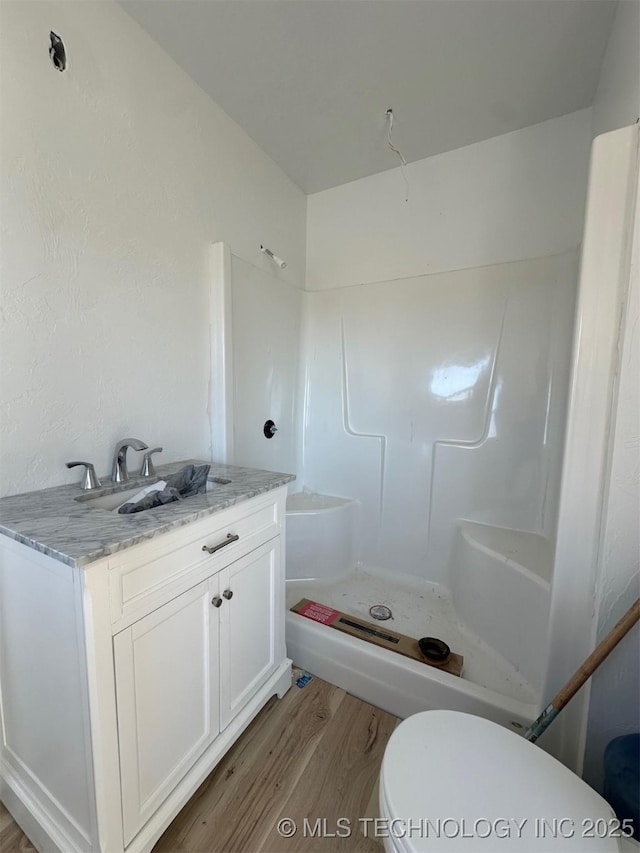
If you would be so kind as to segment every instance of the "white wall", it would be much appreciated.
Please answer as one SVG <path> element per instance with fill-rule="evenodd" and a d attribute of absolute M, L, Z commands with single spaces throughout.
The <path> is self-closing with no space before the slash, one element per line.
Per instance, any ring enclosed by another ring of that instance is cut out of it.
<path fill-rule="evenodd" d="M 620 357 L 619 382 L 612 437 L 610 443 L 610 466 L 607 499 L 603 514 L 602 542 L 598 570 L 598 597 L 595 640 L 600 641 L 640 593 L 638 515 L 640 511 L 640 404 L 637 378 L 640 374 L 638 331 L 640 320 L 640 247 L 636 237 Z M 584 762 L 584 778 L 598 790 L 602 790 L 604 749 L 613 737 L 640 730 L 640 710 L 638 699 L 640 692 L 640 648 L 637 627 L 633 636 L 627 637 L 591 680 Z M 640 115 L 640 0 L 620 0 L 602 65 L 599 82 L 593 105 L 593 134 L 598 135 L 635 123 Z M 636 236 L 638 232 L 640 200 L 636 204 Z"/>
<path fill-rule="evenodd" d="M 636 198 L 636 220 L 635 239 L 619 361 L 619 374 L 607 491 L 605 501 L 598 571 L 598 595 L 596 641 L 600 641 L 640 595 L 640 532 L 638 522 L 640 508 L 640 341 L 640 183 Z M 602 785 L 604 751 L 609 741 L 618 736 L 640 731 L 640 657 L 639 626 L 635 626 L 592 678 L 584 766 L 584 778 L 600 791 Z"/>
<path fill-rule="evenodd" d="M 593 104 L 593 131 L 595 135 L 633 124 L 640 115 L 640 0 L 619 0 L 617 9 L 602 65 L 597 89 Z"/>
<path fill-rule="evenodd" d="M 231 121 L 114 2 L 3 2 L 0 6 L 3 45 L 0 57 L 2 287 L 0 392 L 3 406 L 0 428 L 0 494 L 14 493 L 78 479 L 79 474 L 65 470 L 64 461 L 79 458 L 94 461 L 100 474 L 108 471 L 115 441 L 128 434 L 165 447 L 164 460 L 210 455 L 208 416 L 209 348 L 208 297 L 211 274 L 211 243 L 224 239 L 238 256 L 271 273 L 271 262 L 258 251 L 263 242 L 289 261 L 281 279 L 301 287 L 305 269 L 305 196 L 235 123 Z M 68 55 L 68 71 L 56 72 L 48 57 L 49 29 L 63 37 Z"/>
<path fill-rule="evenodd" d="M 572 373 L 563 464 L 550 618 L 550 636 L 554 653 L 549 657 L 544 701 L 549 703 L 593 649 L 598 599 L 596 591 L 603 574 L 600 552 L 609 475 L 610 436 L 614 423 L 614 385 L 618 367 L 621 322 L 628 283 L 632 228 L 636 193 L 638 128 L 631 127 L 598 136 L 593 144 L 576 316 L 576 332 L 572 357 Z M 554 726 L 555 734 L 561 733 L 559 756 L 573 768 L 581 769 L 589 689 L 587 685 L 570 703 Z"/>
<path fill-rule="evenodd" d="M 470 268 L 557 254 L 580 245 L 582 232 L 591 136 L 591 110 L 587 109 L 408 165 L 407 171 L 410 187 L 409 202 L 405 202 L 404 183 L 399 168 L 308 196 L 307 289 L 316 290 Z"/>

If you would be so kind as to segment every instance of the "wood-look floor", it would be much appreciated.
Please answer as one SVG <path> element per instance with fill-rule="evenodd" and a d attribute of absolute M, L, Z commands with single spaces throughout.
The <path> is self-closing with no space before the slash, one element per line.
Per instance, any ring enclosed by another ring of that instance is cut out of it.
<path fill-rule="evenodd" d="M 24 834 L 13 820 L 1 801 L 0 803 L 0 849 L 1 853 L 17 853 L 17 851 L 35 853 L 35 849 Z"/>
<path fill-rule="evenodd" d="M 381 842 L 363 835 L 361 818 L 377 817 L 377 778 L 386 743 L 397 723 L 397 718 L 357 699 L 342 690 L 315 677 L 302 689 L 294 684 L 282 700 L 272 698 L 174 820 L 157 843 L 152 853 L 382 853 Z M 34 849 L 0 803 L 0 852 L 9 853 Z M 290 839 L 284 838 L 277 831 L 278 822 L 285 817 L 293 820 L 299 829 Z M 339 819 L 348 819 L 352 833 L 347 837 L 331 837 L 330 833 L 343 832 L 347 823 L 336 824 Z M 305 824 L 325 837 L 305 831 Z"/>

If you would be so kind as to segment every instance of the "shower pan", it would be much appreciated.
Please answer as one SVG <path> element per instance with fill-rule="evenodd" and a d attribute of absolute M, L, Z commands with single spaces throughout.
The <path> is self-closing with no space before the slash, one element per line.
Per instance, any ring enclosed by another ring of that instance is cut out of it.
<path fill-rule="evenodd" d="M 464 595 L 468 584 L 463 580 L 460 591 L 415 576 L 399 575 L 353 562 L 351 542 L 358 516 L 358 502 L 304 492 L 291 495 L 287 505 L 287 554 L 292 548 L 294 555 L 287 583 L 287 631 L 288 653 L 305 668 L 402 717 L 426 709 L 444 707 L 475 713 L 518 729 L 535 713 L 537 696 L 533 683 L 536 664 L 530 670 L 514 665 L 508 658 L 517 659 L 506 632 L 499 635 L 499 642 L 485 642 L 480 626 L 474 626 L 475 609 L 471 607 L 467 618 Z M 415 638 L 430 636 L 444 639 L 453 651 L 465 657 L 462 679 L 318 624 L 290 611 L 304 597 L 371 623 L 371 607 L 387 607 L 393 615 L 382 624 L 391 630 Z M 506 562 L 513 559 L 485 547 L 481 535 L 471 536 L 465 521 L 458 543 L 462 552 L 456 556 L 455 565 L 470 578 L 479 570 L 484 572 L 481 582 L 490 588 L 513 570 L 522 582 L 522 603 L 515 602 L 521 617 L 530 603 L 528 584 L 530 570 Z M 496 618 L 504 601 L 484 602 L 481 611 L 490 622 Z M 541 587 L 542 618 L 549 613 L 549 582 Z M 315 576 L 301 574 L 305 565 Z M 529 620 L 535 631 L 535 615 L 530 613 Z M 527 641 L 525 635 L 520 636 L 518 649 Z M 351 527 L 351 535 L 344 536 L 344 529 Z M 308 559 L 301 553 L 301 541 Z M 472 599 L 475 590 L 467 589 Z"/>

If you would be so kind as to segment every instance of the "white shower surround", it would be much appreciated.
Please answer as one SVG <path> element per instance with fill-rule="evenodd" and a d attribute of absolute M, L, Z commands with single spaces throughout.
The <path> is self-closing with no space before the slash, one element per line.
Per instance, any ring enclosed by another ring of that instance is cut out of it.
<path fill-rule="evenodd" d="M 553 590 L 552 619 L 549 630 L 541 630 L 540 653 L 547 658 L 547 642 L 554 647 L 554 661 L 545 677 L 537 708 L 551 697 L 561 675 L 568 676 L 579 663 L 591 644 L 591 622 L 593 606 L 593 583 L 595 568 L 595 555 L 598 545 L 597 536 L 585 537 L 585 525 L 592 524 L 591 530 L 597 530 L 597 519 L 589 509 L 600 506 L 602 498 L 602 473 L 606 466 L 606 438 L 610 420 L 613 383 L 614 358 L 619 332 L 620 313 L 628 278 L 628 260 L 625 247 L 629 240 L 632 210 L 625 200 L 636 173 L 635 150 L 637 143 L 637 128 L 602 137 L 595 149 L 590 191 L 591 207 L 583 250 L 578 323 L 579 335 L 573 357 L 573 390 L 571 396 L 573 430 L 582 428 L 583 434 L 595 432 L 590 426 L 591 414 L 589 407 L 597 403 L 601 408 L 593 457 L 588 457 L 591 464 L 585 464 L 585 458 L 573 460 L 572 455 L 576 448 L 570 446 L 575 437 L 569 439 L 569 452 L 565 462 L 563 497 L 566 505 L 567 495 L 573 491 L 573 522 L 582 513 L 579 523 L 567 523 L 567 508 L 560 509 L 561 528 L 564 523 L 563 557 L 556 557 L 556 583 Z M 339 293 L 301 293 L 304 306 L 302 329 L 302 338 L 305 344 L 304 373 L 300 385 L 301 393 L 298 410 L 304 419 L 297 428 L 303 439 L 302 453 L 298 447 L 298 475 L 303 472 L 302 482 L 316 489 L 350 497 L 354 496 L 354 482 L 360 485 L 364 498 L 363 507 L 366 530 L 367 504 L 379 513 L 381 459 L 387 462 L 387 455 L 380 452 L 384 430 L 372 430 L 358 413 L 365 411 L 366 401 L 361 393 L 360 408 L 351 406 L 349 391 L 345 394 L 340 386 L 349 387 L 349 358 L 344 359 L 344 353 L 350 354 L 350 339 L 353 327 L 357 330 L 357 313 L 346 320 L 341 319 L 331 302 L 342 303 L 358 299 L 353 294 L 369 292 L 374 293 L 376 287 L 384 288 L 403 287 L 407 282 L 390 282 L 386 285 L 344 289 Z M 545 365 L 546 385 L 548 396 L 545 402 L 546 421 L 541 431 L 538 412 L 535 426 L 512 422 L 511 439 L 535 440 L 542 449 L 544 476 L 537 477 L 525 466 L 528 476 L 515 480 L 521 486 L 526 482 L 526 488 L 520 488 L 514 501 L 503 501 L 501 506 L 494 501 L 499 489 L 493 490 L 487 478 L 477 480 L 475 489 L 453 488 L 450 493 L 463 501 L 459 505 L 461 514 L 456 517 L 469 518 L 477 523 L 491 523 L 497 526 L 518 527 L 541 534 L 552 542 L 555 535 L 555 521 L 558 516 L 557 503 L 557 489 L 561 455 L 560 441 L 566 396 L 558 379 L 562 377 L 562 357 L 557 361 L 558 350 L 551 346 L 551 357 Z M 463 271 L 464 275 L 476 276 L 476 280 L 494 297 L 500 293 L 500 268 L 508 269 L 512 267 L 527 276 L 535 268 L 539 277 L 537 287 L 523 288 L 524 301 L 520 305 L 520 317 L 522 336 L 512 330 L 505 337 L 512 336 L 511 346 L 516 348 L 521 340 L 526 345 L 536 340 L 536 333 L 546 311 L 548 342 L 564 340 L 565 349 L 571 337 L 571 323 L 568 327 L 559 317 L 568 310 L 567 288 L 571 289 L 571 278 L 575 273 L 575 256 L 569 251 L 563 255 L 506 265 L 496 265 L 488 279 L 486 269 Z M 443 446 L 461 454 L 467 453 L 475 459 L 481 459 L 482 448 L 491 445 L 491 418 L 487 420 L 496 373 L 495 366 L 500 360 L 496 355 L 496 338 L 501 339 L 510 323 L 501 324 L 502 335 L 497 335 L 494 316 L 493 336 L 494 368 L 487 370 L 483 364 L 476 377 L 478 387 L 484 395 L 485 405 L 468 405 L 469 412 L 476 415 L 476 428 L 479 421 L 481 428 L 457 434 L 454 441 L 446 440 L 446 432 L 433 443 L 436 448 L 435 459 L 439 447 Z M 587 695 L 585 692 L 572 703 L 571 713 L 566 712 L 540 744 L 560 756 L 570 766 L 578 768 L 581 760 L 584 719 L 580 719 L 586 706 Z M 335 388 L 328 392 L 333 407 L 324 411 L 313 404 L 314 386 L 309 377 L 319 364 L 332 375 Z M 573 559 L 567 560 L 567 549 L 572 539 L 574 548 L 580 546 L 591 551 L 591 568 L 582 574 Z M 613 360 L 606 363 L 610 366 L 597 371 L 597 375 L 591 375 L 584 365 L 590 363 L 590 347 L 594 349 L 596 345 L 610 354 Z M 441 569 L 445 564 L 444 555 L 450 555 L 454 540 L 454 530 L 451 526 L 449 531 L 439 529 L 442 547 L 435 551 L 441 558 Z M 333 337 L 333 345 L 323 352 L 323 339 L 314 334 L 314 324 L 327 321 Z M 541 293 L 546 289 L 547 307 L 542 311 L 530 311 L 525 304 L 534 292 Z M 292 353 L 284 365 L 288 382 L 294 382 L 298 367 Z M 381 331 L 388 329 L 397 330 L 389 314 L 379 313 L 376 321 Z M 615 292 L 602 301 L 598 289 L 601 280 L 614 283 L 611 289 Z M 255 320 L 268 323 L 278 311 L 277 300 L 271 304 L 266 315 Z M 324 488 L 322 477 L 327 482 L 334 457 L 340 458 L 346 465 L 333 467 L 330 488 Z M 313 431 L 325 441 L 321 453 L 314 453 Z M 398 444 L 406 450 L 406 446 L 412 444 L 410 429 L 404 436 L 400 435 Z M 527 524 L 514 520 L 526 505 L 530 513 Z M 573 466 L 574 475 L 577 466 L 581 466 L 583 475 L 573 483 L 571 475 L 566 473 Z M 416 545 L 416 538 L 411 535 L 416 526 L 413 518 L 407 540 L 412 548 Z M 485 329 L 491 329 L 490 321 L 480 305 L 477 318 L 486 320 Z M 398 687 L 392 677 L 388 684 L 380 689 L 389 693 Z M 308 478 L 308 471 L 313 468 L 315 458 L 318 481 Z M 363 301 L 365 317 L 372 312 L 372 302 Z M 337 421 L 344 435 L 332 434 L 331 428 Z M 464 508 L 464 500 L 471 495 L 471 512 Z M 347 452 L 339 445 L 342 440 L 352 442 Z M 551 279 L 566 283 L 553 288 L 548 285 Z M 517 275 L 510 290 L 518 294 Z M 488 458 L 484 460 L 485 471 L 492 471 Z M 618 164 L 611 173 L 607 171 L 613 160 Z M 489 497 L 483 507 L 475 499 Z M 382 413 L 383 417 L 390 418 L 394 412 L 387 410 Z M 357 367 L 360 354 L 356 353 L 352 363 Z M 516 412 L 519 406 L 511 400 L 511 411 Z M 411 474 L 411 464 L 404 463 L 406 473 Z M 503 281 L 503 318 L 510 312 L 504 312 L 504 296 L 505 286 Z M 457 474 L 469 469 L 465 465 L 460 465 Z M 368 651 L 362 653 L 361 662 L 371 655 Z M 604 232 L 606 236 L 604 246 L 598 241 Z M 597 255 L 598 260 L 594 268 L 590 259 Z M 441 277 L 429 277 L 429 285 Z M 446 676 L 441 673 L 437 673 L 437 682 Z M 320 631 L 319 626 L 309 625 L 313 630 Z M 430 698 L 440 694 L 438 689 L 436 693 L 430 692 Z M 519 382 L 521 392 L 527 383 Z M 385 393 L 392 386 L 387 383 L 384 387 Z M 403 545 L 406 557 L 407 542 L 403 541 Z M 398 664 L 398 670 L 406 668 L 404 664 Z M 582 485 L 576 488 L 577 480 L 581 479 Z M 392 548 L 386 552 L 386 558 L 393 552 Z M 378 347 L 373 352 L 374 359 L 378 354 Z M 409 281 L 409 289 L 417 283 Z M 506 363 L 506 371 L 514 365 Z M 507 471 L 508 465 L 503 465 L 502 472 Z M 589 500 L 581 501 L 585 495 L 589 495 Z M 560 299 L 557 304 L 553 306 L 553 299 Z M 351 475 L 359 472 L 360 479 Z M 487 502 L 490 512 L 486 515 Z M 381 334 L 378 341 L 384 342 Z M 371 464 L 372 458 L 378 464 Z M 370 677 L 372 683 L 378 680 Z"/>
<path fill-rule="evenodd" d="M 300 556 L 291 574 L 289 604 L 308 596 L 363 618 L 382 593 L 393 606 L 397 629 L 412 636 L 438 635 L 468 659 L 461 681 L 380 650 L 345 651 L 345 640 L 290 613 L 287 620 L 290 652 L 302 666 L 399 716 L 441 706 L 480 714 L 503 724 L 529 724 L 540 707 L 547 651 L 550 586 L 578 257 L 573 251 L 559 256 L 307 294 L 306 301 L 303 449 L 305 485 L 318 492 L 353 497 L 361 508 L 358 553 L 371 581 L 368 590 L 355 576 L 341 582 L 326 550 L 328 513 L 308 503 L 306 516 L 289 512 L 287 542 L 298 542 L 303 519 L 309 536 L 307 581 L 298 584 Z M 408 619 L 416 596 L 423 595 L 423 618 Z M 323 551 L 328 561 L 317 570 Z"/>
<path fill-rule="evenodd" d="M 304 420 L 302 428 L 304 485 L 317 492 L 355 498 L 363 505 L 362 559 L 366 565 L 451 586 L 450 563 L 457 522 L 462 518 L 554 537 L 577 266 L 576 252 L 560 256 L 307 294 Z"/>
<path fill-rule="evenodd" d="M 549 578 L 557 503 L 562 430 L 567 395 L 577 253 L 317 293 L 299 293 L 238 259 L 219 243 L 214 250 L 229 322 L 214 333 L 213 341 L 221 342 L 233 417 L 227 427 L 227 456 L 275 469 L 294 465 L 298 441 L 302 445 L 303 481 L 323 493 L 356 500 L 347 501 L 292 494 L 288 516 L 289 606 L 302 597 L 317 596 L 352 613 L 357 604 L 346 588 L 366 576 L 349 573 L 360 562 L 372 572 L 371 599 L 360 616 L 365 617 L 378 589 L 389 589 L 399 621 L 413 613 L 404 633 L 426 635 L 411 599 L 424 592 L 429 624 L 436 620 L 438 633 L 468 660 L 464 679 L 458 679 L 339 636 L 290 613 L 288 617 L 290 652 L 302 666 L 401 716 L 431 707 L 449 707 L 477 713 L 506 725 L 525 725 L 536 715 L 541 699 L 550 594 Z M 300 300 L 303 304 L 301 424 L 294 422 L 290 388 L 295 385 L 298 366 L 288 355 L 294 350 Z M 261 438 L 261 425 L 274 411 L 284 415 L 276 441 Z M 474 614 L 474 601 L 495 585 L 512 593 L 511 609 L 501 595 L 483 596 L 483 614 Z M 508 626 L 493 637 L 486 627 L 504 624 Z"/>

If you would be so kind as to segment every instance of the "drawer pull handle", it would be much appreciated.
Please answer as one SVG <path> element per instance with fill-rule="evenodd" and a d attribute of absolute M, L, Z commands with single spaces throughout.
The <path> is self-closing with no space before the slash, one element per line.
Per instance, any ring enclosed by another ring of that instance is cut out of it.
<path fill-rule="evenodd" d="M 227 590 L 223 592 L 223 596 L 225 599 L 230 600 L 233 596 L 233 591 L 231 590 Z"/>
<path fill-rule="evenodd" d="M 214 546 L 209 546 L 203 545 L 202 550 L 212 554 L 232 543 L 239 540 L 240 536 L 229 533 L 224 541 Z"/>
<path fill-rule="evenodd" d="M 216 596 L 212 600 L 211 604 L 217 608 L 219 608 L 222 604 L 222 600 L 221 598 Z"/>

